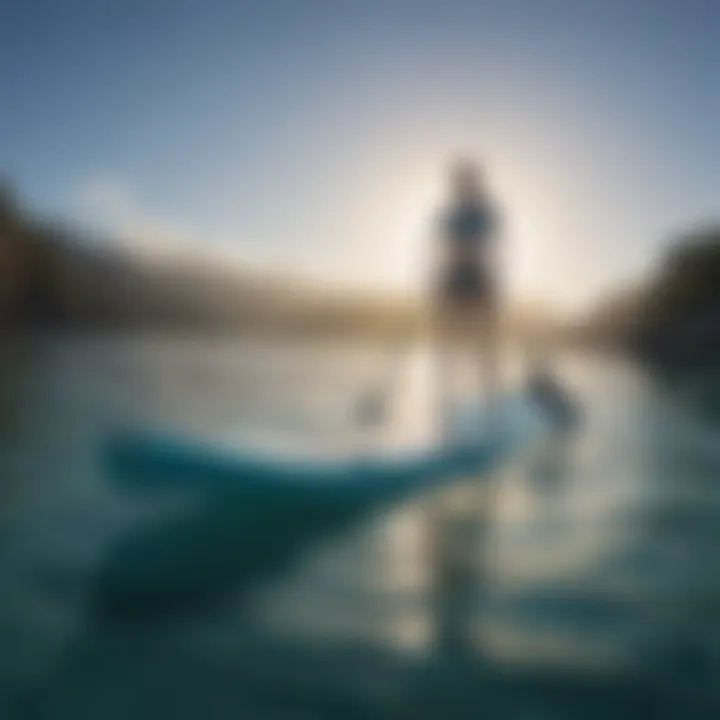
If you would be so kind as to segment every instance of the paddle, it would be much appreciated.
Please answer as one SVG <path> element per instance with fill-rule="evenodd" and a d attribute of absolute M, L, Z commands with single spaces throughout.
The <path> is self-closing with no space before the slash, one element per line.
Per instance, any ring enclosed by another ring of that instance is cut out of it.
<path fill-rule="evenodd" d="M 365 427 L 376 427 L 386 420 L 390 397 L 397 387 L 400 375 L 409 360 L 412 347 L 410 343 L 403 343 L 398 348 L 395 344 L 389 349 L 384 371 L 381 375 L 380 380 L 375 382 L 356 398 L 352 411 L 352 418 L 359 425 Z"/>

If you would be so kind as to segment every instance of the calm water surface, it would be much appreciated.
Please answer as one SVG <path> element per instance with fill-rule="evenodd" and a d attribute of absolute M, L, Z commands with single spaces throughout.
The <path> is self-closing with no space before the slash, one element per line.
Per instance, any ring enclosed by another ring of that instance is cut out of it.
<path fill-rule="evenodd" d="M 111 546 L 143 524 L 167 517 L 192 500 L 172 493 L 143 498 L 111 485 L 98 461 L 104 438 L 120 426 L 147 426 L 282 452 L 342 456 L 423 443 L 430 429 L 427 354 L 417 351 L 398 378 L 390 417 L 382 432 L 359 432 L 348 412 L 357 393 L 382 373 L 386 360 L 378 350 L 228 340 L 146 339 L 49 339 L 24 342 L 3 352 L 0 392 L 0 717 L 339 717 L 347 714 L 433 716 L 427 688 L 443 674 L 437 665 L 487 670 L 484 682 L 499 668 L 531 678 L 551 676 L 562 681 L 533 695 L 529 707 L 499 700 L 498 717 L 536 717 L 540 708 L 556 717 L 585 717 L 598 702 L 565 698 L 562 689 L 596 677 L 609 684 L 602 701 L 621 703 L 606 711 L 636 717 L 677 707 L 679 715 L 717 710 L 714 685 L 720 660 L 720 577 L 714 568 L 720 544 L 720 445 L 717 432 L 694 421 L 629 364 L 594 357 L 561 357 L 561 372 L 586 402 L 587 423 L 579 437 L 527 453 L 487 479 L 471 478 L 381 512 L 300 552 L 289 568 L 258 583 L 250 604 L 233 596 L 180 621 L 141 628 L 97 628 L 87 619 L 93 576 Z M 486 711 L 495 690 L 456 671 L 451 697 Z M 617 683 L 658 694 L 654 710 L 628 705 Z"/>

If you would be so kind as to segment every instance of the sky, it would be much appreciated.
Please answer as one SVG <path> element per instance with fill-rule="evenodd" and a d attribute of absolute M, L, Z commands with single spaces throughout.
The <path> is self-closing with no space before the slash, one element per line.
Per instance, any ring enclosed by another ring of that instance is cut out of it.
<path fill-rule="evenodd" d="M 140 252 L 161 253 L 177 247 L 215 251 L 242 264 L 291 272 L 324 283 L 403 292 L 420 290 L 427 275 L 426 254 L 434 212 L 443 199 L 448 163 L 460 154 L 480 161 L 504 215 L 503 252 L 506 281 L 513 297 L 576 309 L 648 271 L 673 235 L 695 224 L 718 219 L 720 176 L 720 2 L 709 0 L 277 0 L 0 0 L 0 170 L 35 210 L 73 222 L 101 243 L 111 236 Z"/>

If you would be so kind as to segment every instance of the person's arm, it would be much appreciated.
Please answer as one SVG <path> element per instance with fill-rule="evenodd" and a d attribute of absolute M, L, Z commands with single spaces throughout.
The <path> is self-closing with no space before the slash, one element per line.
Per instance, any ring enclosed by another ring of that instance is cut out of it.
<path fill-rule="evenodd" d="M 486 257 L 487 265 L 494 279 L 499 282 L 502 269 L 502 243 L 503 230 L 500 213 L 494 206 L 488 209 L 489 216 L 486 243 Z"/>

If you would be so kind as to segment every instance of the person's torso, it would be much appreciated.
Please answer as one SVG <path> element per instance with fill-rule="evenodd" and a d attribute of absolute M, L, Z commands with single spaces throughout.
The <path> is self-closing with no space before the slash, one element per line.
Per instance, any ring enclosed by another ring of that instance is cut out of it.
<path fill-rule="evenodd" d="M 447 262 L 452 265 L 470 263 L 479 264 L 484 263 L 495 226 L 494 212 L 488 203 L 481 202 L 470 204 L 458 204 L 446 211 L 443 218 L 442 233 Z"/>

